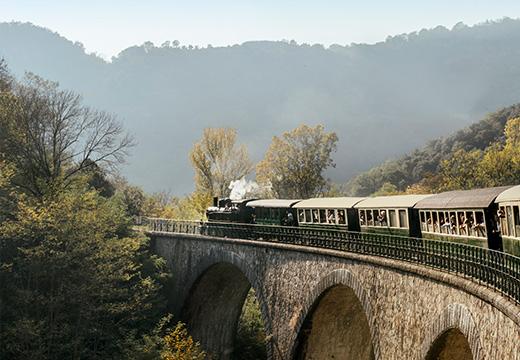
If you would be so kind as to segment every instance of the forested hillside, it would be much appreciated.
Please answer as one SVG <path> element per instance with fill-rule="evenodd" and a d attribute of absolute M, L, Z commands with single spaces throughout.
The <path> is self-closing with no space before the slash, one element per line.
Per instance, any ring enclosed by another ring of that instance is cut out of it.
<path fill-rule="evenodd" d="M 397 191 L 404 191 L 410 186 L 423 181 L 425 177 L 433 176 L 441 170 L 442 161 L 452 159 L 459 150 L 469 151 L 474 150 L 484 150 L 492 145 L 501 146 L 505 142 L 504 129 L 507 121 L 520 116 L 520 103 L 488 115 L 482 120 L 447 137 L 439 138 L 430 142 L 425 146 L 397 159 L 388 161 L 352 179 L 346 186 L 347 193 L 354 195 L 365 196 L 375 193 L 383 187 L 392 184 Z"/>
<path fill-rule="evenodd" d="M 352 176 L 384 161 L 421 146 L 430 139 L 446 135 L 501 107 L 518 102 L 520 98 L 520 47 L 520 20 L 506 19 L 470 27 L 460 24 L 451 29 L 442 27 L 389 37 L 383 42 L 371 45 L 361 44 L 328 47 L 284 41 L 260 41 L 225 47 L 196 48 L 172 41 L 159 45 L 146 43 L 123 50 L 109 62 L 85 53 L 81 44 L 72 42 L 50 31 L 28 24 L 0 23 L 0 57 L 5 57 L 12 72 L 20 79 L 26 70 L 60 83 L 61 87 L 74 90 L 84 96 L 85 103 L 118 115 L 139 143 L 124 171 L 131 182 L 143 185 L 148 190 L 170 190 L 175 194 L 185 194 L 193 191 L 193 173 L 186 155 L 205 127 L 231 127 L 237 129 L 240 142 L 247 144 L 253 163 L 261 160 L 273 136 L 303 124 L 321 124 L 338 135 L 338 150 L 335 155 L 336 168 L 330 170 L 328 174 L 334 182 L 344 183 Z"/>

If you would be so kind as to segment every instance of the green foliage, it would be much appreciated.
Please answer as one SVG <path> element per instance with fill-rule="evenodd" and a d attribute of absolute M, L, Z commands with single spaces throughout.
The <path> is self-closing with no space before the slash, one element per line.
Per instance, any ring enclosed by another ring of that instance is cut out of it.
<path fill-rule="evenodd" d="M 302 125 L 289 132 L 285 132 L 280 138 L 275 136 L 264 158 L 257 166 L 256 172 L 258 182 L 264 185 L 269 184 L 277 198 L 309 198 L 323 194 L 328 190 L 329 182 L 324 176 L 324 172 L 328 167 L 335 166 L 331 156 L 336 149 L 338 138 L 334 132 L 326 133 L 322 124 L 312 127 Z"/>
<path fill-rule="evenodd" d="M 504 133 L 505 139 L 504 143 L 494 143 L 483 151 L 477 150 L 473 150 L 469 151 L 461 150 L 456 151 L 452 156 L 441 163 L 441 167 L 438 190 L 470 189 L 478 187 L 489 187 L 507 185 L 511 185 L 520 183 L 520 137 L 519 133 L 520 127 L 520 118 L 513 118 L 508 121 L 505 127 Z"/>
<path fill-rule="evenodd" d="M 396 185 L 395 185 L 391 183 L 387 182 L 383 184 L 379 190 L 372 194 L 372 196 L 381 196 L 392 195 L 396 195 L 400 193 Z"/>
<path fill-rule="evenodd" d="M 200 360 L 208 358 L 198 342 L 194 341 L 187 331 L 185 324 L 179 322 L 172 328 L 169 327 L 173 320 L 173 316 L 170 314 L 161 319 L 151 332 L 142 336 L 140 340 L 136 341 L 134 336 L 129 337 L 125 351 L 125 358 L 135 360 L 155 360 L 159 359 L 168 360 Z"/>
<path fill-rule="evenodd" d="M 199 343 L 195 342 L 188 332 L 184 324 L 180 322 L 178 322 L 174 329 L 167 333 L 164 338 L 164 347 L 161 353 L 161 360 L 202 360 L 206 358 L 206 354 L 201 348 Z"/>
<path fill-rule="evenodd" d="M 233 355 L 233 359 L 240 360 L 254 360 L 267 359 L 267 354 L 266 350 L 267 346 L 265 329 L 261 315 L 260 307 L 256 299 L 254 290 L 252 288 L 248 294 L 243 306 L 242 312 L 239 320 L 235 343 L 235 349 Z"/>
<path fill-rule="evenodd" d="M 451 157 L 441 162 L 441 167 L 440 174 L 442 181 L 440 188 L 440 190 L 471 189 L 479 187 L 483 185 L 478 175 L 479 165 L 482 159 L 482 151 L 476 150 L 466 151 L 461 149 L 453 153 Z"/>
<path fill-rule="evenodd" d="M 456 171 L 457 158 L 464 157 L 466 161 L 474 161 L 478 153 L 466 154 L 466 152 L 477 151 L 483 151 L 493 144 L 499 148 L 505 144 L 505 137 L 504 133 L 507 121 L 520 116 L 520 105 L 514 105 L 491 114 L 484 119 L 446 138 L 442 138 L 432 141 L 423 148 L 414 151 L 396 160 L 390 160 L 350 180 L 346 186 L 347 193 L 351 195 L 368 196 L 379 190 L 386 182 L 395 185 L 398 191 L 407 191 L 408 187 L 413 192 L 419 189 L 430 191 L 437 187 L 441 187 L 438 183 L 439 179 L 433 180 L 441 171 L 445 171 L 448 177 L 453 176 L 449 171 Z M 495 174 L 501 174 L 506 165 L 501 159 L 493 157 L 491 152 L 488 156 L 494 160 L 500 161 L 503 169 L 495 169 L 491 167 L 486 170 L 489 176 L 496 178 Z M 477 182 L 465 184 L 446 184 L 446 188 L 457 186 L 467 187 L 477 183 Z M 469 163 L 460 164 L 466 175 L 471 168 Z M 427 178 L 428 186 L 417 186 L 420 182 L 424 183 Z M 485 183 L 493 184 L 489 181 Z"/>
<path fill-rule="evenodd" d="M 117 358 L 124 352 L 122 340 L 136 329 L 138 334 L 152 328 L 159 316 L 164 303 L 159 291 L 166 275 L 162 271 L 165 262 L 149 253 L 147 239 L 131 233 L 128 221 L 120 204 L 102 197 L 96 192 L 80 188 L 75 189 L 37 203 L 23 195 L 18 196 L 17 208 L 13 218 L 5 221 L 0 225 L 0 278 L 2 285 L 0 300 L 2 307 L 2 325 L 0 332 L 2 343 L 0 358 L 27 359 L 87 358 L 94 359 Z"/>

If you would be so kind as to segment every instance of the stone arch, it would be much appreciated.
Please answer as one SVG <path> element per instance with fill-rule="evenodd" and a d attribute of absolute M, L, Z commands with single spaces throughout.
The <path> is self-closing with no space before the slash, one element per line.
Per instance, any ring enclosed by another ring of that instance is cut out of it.
<path fill-rule="evenodd" d="M 267 334 L 271 333 L 272 323 L 267 315 L 267 306 L 259 278 L 245 258 L 234 252 L 220 250 L 212 252 L 198 261 L 191 272 L 185 286 L 181 316 L 182 320 L 186 321 L 195 339 L 201 342 L 204 348 L 212 352 L 220 359 L 227 359 L 231 353 L 231 345 L 234 339 L 237 324 L 245 298 L 250 288 L 253 288 L 260 307 L 262 319 Z M 267 350 L 268 358 L 271 358 L 272 349 L 269 343 Z M 209 307 L 205 299 L 211 299 L 212 303 Z M 208 295 L 209 292 L 216 291 Z"/>
<path fill-rule="evenodd" d="M 294 324 L 294 338 L 291 353 L 291 359 L 297 355 L 298 341 L 299 336 L 305 321 L 311 315 L 313 308 L 329 290 L 337 286 L 345 286 L 352 290 L 361 305 L 367 320 L 370 334 L 373 354 L 375 359 L 379 359 L 380 355 L 379 342 L 375 324 L 375 320 L 369 298 L 367 293 L 353 273 L 346 269 L 336 269 L 324 276 L 320 280 L 308 294 L 302 304 L 301 310 Z"/>
<path fill-rule="evenodd" d="M 482 355 L 479 331 L 471 314 L 467 307 L 461 304 L 456 303 L 449 305 L 440 312 L 430 324 L 426 332 L 420 351 L 419 359 L 427 359 L 432 352 L 434 346 L 444 337 L 450 334 L 454 334 L 459 333 L 464 336 L 471 351 L 473 360 L 480 360 Z"/>

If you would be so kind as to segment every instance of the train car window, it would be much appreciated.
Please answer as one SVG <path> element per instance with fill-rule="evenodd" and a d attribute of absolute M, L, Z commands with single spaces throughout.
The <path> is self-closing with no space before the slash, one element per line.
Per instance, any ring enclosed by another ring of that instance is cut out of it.
<path fill-rule="evenodd" d="M 438 229 L 440 233 L 445 233 L 445 227 L 446 220 L 445 213 L 443 212 L 439 212 L 438 215 L 438 221 L 439 227 Z"/>
<path fill-rule="evenodd" d="M 500 229 L 499 229 L 502 233 L 502 235 L 507 235 L 507 227 L 505 215 L 505 207 L 503 206 L 502 205 L 497 213 L 498 218 L 499 216 Z"/>
<path fill-rule="evenodd" d="M 377 224 L 384 227 L 388 226 L 388 222 L 387 211 L 384 209 L 380 210 L 379 209 L 379 214 L 376 220 L 377 220 Z"/>
<path fill-rule="evenodd" d="M 298 219 L 299 223 L 301 223 L 305 222 L 305 214 L 303 209 L 298 209 Z"/>
<path fill-rule="evenodd" d="M 379 210 L 372 210 L 372 214 L 373 226 L 380 226 L 379 219 Z"/>
<path fill-rule="evenodd" d="M 319 212 L 319 222 L 322 223 L 326 223 L 327 221 L 326 210 L 324 209 L 320 209 Z"/>
<path fill-rule="evenodd" d="M 440 232 L 445 234 L 449 233 L 450 224 L 449 221 L 449 214 L 446 212 L 439 212 L 439 220 Z"/>
<path fill-rule="evenodd" d="M 476 211 L 475 214 L 475 222 L 473 226 L 476 236 L 481 237 L 486 237 L 486 232 L 487 234 L 484 213 L 481 211 Z"/>
<path fill-rule="evenodd" d="M 438 228 L 439 223 L 438 214 L 435 210 L 433 213 L 432 211 L 432 224 L 433 232 L 439 232 L 439 226 Z"/>
<path fill-rule="evenodd" d="M 336 224 L 336 220 L 335 211 L 331 209 L 327 209 L 326 212 L 327 219 L 327 223 L 332 224 Z"/>
<path fill-rule="evenodd" d="M 465 219 L 464 214 L 463 212 L 457 211 L 456 214 L 457 223 L 457 227 L 456 234 L 459 235 L 465 235 L 464 222 Z"/>
<path fill-rule="evenodd" d="M 420 211 L 420 215 L 421 229 L 423 231 L 427 231 L 426 220 L 425 213 L 424 211 Z"/>
<path fill-rule="evenodd" d="M 515 232 L 514 236 L 520 238 L 520 207 L 518 206 L 513 206 L 514 221 L 515 227 Z"/>
<path fill-rule="evenodd" d="M 507 224 L 508 234 L 510 236 L 514 236 L 514 222 L 513 215 L 512 206 L 507 206 L 506 209 Z"/>
<path fill-rule="evenodd" d="M 451 227 L 450 226 L 449 233 L 452 234 L 456 234 L 457 224 L 457 217 L 456 212 L 449 212 L 449 219 Z"/>
<path fill-rule="evenodd" d="M 399 218 L 400 228 L 408 228 L 408 222 L 407 211 L 403 209 L 400 209 L 399 212 Z"/>
<path fill-rule="evenodd" d="M 346 225 L 347 222 L 346 221 L 345 210 L 339 209 L 341 210 L 337 210 L 338 219 L 338 223 L 344 225 Z"/>
<path fill-rule="evenodd" d="M 475 231 L 473 227 L 474 225 L 474 212 L 470 211 L 466 211 L 465 216 L 465 226 L 468 236 L 475 236 Z"/>
<path fill-rule="evenodd" d="M 392 209 L 388 211 L 389 226 L 392 227 L 398 227 L 396 212 L 396 210 Z"/>
<path fill-rule="evenodd" d="M 318 211 L 317 209 L 313 209 L 312 212 L 312 218 L 313 223 L 319 223 L 319 218 Z"/>
<path fill-rule="evenodd" d="M 432 232 L 432 222 L 431 213 L 432 212 L 428 211 L 426 213 L 426 222 L 427 230 L 428 232 Z"/>
<path fill-rule="evenodd" d="M 364 210 L 359 210 L 359 216 L 360 226 L 366 226 L 367 222 L 366 219 L 366 211 Z"/>
<path fill-rule="evenodd" d="M 366 222 L 367 226 L 373 226 L 373 223 L 372 210 L 366 210 Z"/>
<path fill-rule="evenodd" d="M 312 223 L 312 219 L 311 210 L 309 209 L 305 209 L 305 222 L 308 223 Z"/>

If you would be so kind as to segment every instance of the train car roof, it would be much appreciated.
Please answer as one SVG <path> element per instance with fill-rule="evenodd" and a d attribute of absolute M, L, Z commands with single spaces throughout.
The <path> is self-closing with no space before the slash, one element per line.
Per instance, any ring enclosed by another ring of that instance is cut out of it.
<path fill-rule="evenodd" d="M 380 196 L 376 197 L 368 198 L 357 203 L 353 208 L 409 208 L 414 206 L 415 204 L 424 199 L 433 196 L 431 195 L 392 195 L 388 196 Z"/>
<path fill-rule="evenodd" d="M 504 186 L 502 187 L 497 187 L 480 189 L 452 191 L 436 194 L 417 203 L 415 208 L 420 209 L 453 209 L 476 208 L 483 209 L 489 207 L 498 195 L 511 187 L 509 186 Z"/>
<path fill-rule="evenodd" d="M 289 208 L 294 204 L 300 201 L 301 200 L 289 199 L 291 200 L 283 199 L 263 199 L 261 200 L 257 200 L 251 201 L 246 204 L 246 206 L 251 207 L 255 207 L 276 208 Z"/>
<path fill-rule="evenodd" d="M 363 197 L 327 197 L 325 198 L 315 198 L 303 200 L 297 203 L 292 207 L 297 208 L 301 208 L 305 209 L 316 208 L 351 208 L 360 201 L 366 199 Z"/>
<path fill-rule="evenodd" d="M 495 200 L 496 203 L 514 201 L 520 201 L 520 185 L 516 185 L 518 186 L 509 187 L 511 188 L 507 189 L 498 195 Z"/>

